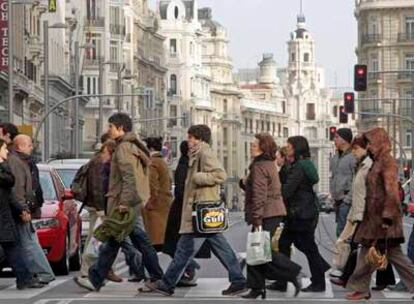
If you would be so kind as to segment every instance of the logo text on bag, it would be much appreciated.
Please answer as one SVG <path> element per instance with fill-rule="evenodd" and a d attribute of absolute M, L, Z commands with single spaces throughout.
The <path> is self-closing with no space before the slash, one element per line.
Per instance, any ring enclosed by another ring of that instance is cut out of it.
<path fill-rule="evenodd" d="M 203 222 L 203 226 L 207 228 L 216 228 L 221 227 L 225 225 L 225 215 L 223 211 L 221 210 L 205 210 L 203 213 L 203 218 L 202 216 Z"/>

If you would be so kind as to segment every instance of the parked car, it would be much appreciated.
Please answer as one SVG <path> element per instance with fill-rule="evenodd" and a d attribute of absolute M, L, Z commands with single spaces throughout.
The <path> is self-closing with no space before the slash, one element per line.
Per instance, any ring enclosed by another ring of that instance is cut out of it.
<path fill-rule="evenodd" d="M 320 211 L 323 212 L 328 213 L 328 214 L 334 211 L 334 202 L 329 193 L 317 193 L 317 197 L 319 201 L 320 207 Z"/>
<path fill-rule="evenodd" d="M 76 174 L 79 168 L 83 165 L 87 163 L 90 159 L 75 159 L 73 160 L 62 160 L 49 162 L 49 165 L 55 169 L 63 183 L 65 189 L 69 190 Z M 83 245 L 88 235 L 89 227 L 89 213 L 84 207 L 80 214 L 82 221 L 82 225 L 81 240 Z M 76 200 L 78 212 L 82 206 L 82 202 Z"/>
<path fill-rule="evenodd" d="M 413 217 L 414 217 L 414 202 L 410 202 L 409 204 L 408 202 L 407 209 L 407 215 Z"/>
<path fill-rule="evenodd" d="M 32 221 L 35 228 L 41 245 L 50 263 L 56 274 L 67 275 L 70 270 L 76 271 L 80 269 L 81 263 L 81 240 L 82 222 L 78 212 L 77 203 L 73 200 L 73 196 L 70 190 L 66 190 L 56 170 L 50 166 L 46 165 L 38 165 L 40 176 L 40 182 L 45 200 L 41 210 L 41 218 Z"/>

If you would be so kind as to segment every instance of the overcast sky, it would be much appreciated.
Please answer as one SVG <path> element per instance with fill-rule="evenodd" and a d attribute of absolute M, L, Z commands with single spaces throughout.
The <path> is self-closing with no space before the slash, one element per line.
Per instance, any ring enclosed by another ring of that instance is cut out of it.
<path fill-rule="evenodd" d="M 230 36 L 230 54 L 233 59 L 235 69 L 246 67 L 253 67 L 261 59 L 262 53 L 270 52 L 275 54 L 275 58 L 279 67 L 285 66 L 287 61 L 287 43 L 291 33 L 296 27 L 296 19 L 300 6 L 300 0 L 198 0 L 199 7 L 211 7 L 213 11 L 213 18 L 227 28 Z M 316 54 L 317 64 L 325 68 L 327 85 L 350 86 L 352 67 L 356 60 L 355 52 L 356 42 L 356 21 L 354 17 L 354 0 L 303 0 L 303 9 L 307 23 L 307 28 L 311 33 L 316 42 Z"/>

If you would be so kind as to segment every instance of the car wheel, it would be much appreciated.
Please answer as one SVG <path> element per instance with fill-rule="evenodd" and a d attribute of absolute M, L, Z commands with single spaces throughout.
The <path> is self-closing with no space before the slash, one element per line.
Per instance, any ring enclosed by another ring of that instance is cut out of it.
<path fill-rule="evenodd" d="M 52 264 L 52 267 L 54 271 L 57 275 L 68 275 L 69 273 L 70 266 L 69 259 L 69 236 L 68 233 L 65 239 L 64 250 L 63 255 L 60 261 L 57 262 Z"/>
<path fill-rule="evenodd" d="M 71 256 L 69 262 L 71 272 L 72 271 L 79 271 L 81 268 L 81 247 L 80 242 L 78 246 L 78 247 L 73 256 Z"/>

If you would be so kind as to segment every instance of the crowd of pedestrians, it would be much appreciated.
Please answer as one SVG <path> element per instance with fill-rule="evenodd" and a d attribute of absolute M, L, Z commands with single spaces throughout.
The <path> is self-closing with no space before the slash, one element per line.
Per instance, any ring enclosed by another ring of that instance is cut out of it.
<path fill-rule="evenodd" d="M 289 283 L 293 284 L 295 297 L 301 292 L 324 292 L 326 288 L 325 275 L 332 267 L 320 254 L 315 238 L 315 231 L 318 226 L 320 205 L 315 190 L 319 177 L 307 139 L 302 136 L 291 136 L 283 146 L 278 147 L 273 137 L 266 133 L 256 134 L 251 144 L 251 162 L 247 176 L 240 179 L 240 187 L 245 199 L 244 209 L 246 222 L 253 232 L 265 230 L 278 245 L 272 250 L 270 260 L 259 265 L 247 265 L 247 277 L 243 273 L 245 261 L 239 258 L 221 231 L 210 233 L 199 232 L 194 216 L 198 202 L 224 202 L 222 187 L 228 177 L 210 145 L 213 139 L 210 128 L 205 125 L 192 125 L 187 132 L 187 140 L 180 143 L 180 157 L 172 179 L 162 153 L 163 138 L 152 137 L 142 140 L 133 132 L 131 118 L 122 112 L 109 117 L 107 133 L 101 137 L 102 146 L 92 159 L 80 169 L 77 176 L 84 176 L 87 190 L 82 197 L 90 219 L 89 234 L 85 244 L 86 249 L 99 242 L 97 253 L 93 256 L 87 249 L 83 254 L 80 274 L 73 279 L 80 287 L 92 291 L 98 291 L 105 286 L 105 280 L 116 282 L 124 281 L 112 269 L 120 250 L 124 253 L 131 277 L 128 281 L 145 283 L 139 292 L 153 292 L 168 296 L 173 295 L 177 287 L 196 287 L 200 267 L 196 259 L 209 258 L 214 254 L 228 273 L 229 286 L 222 291 L 222 295 L 231 296 L 241 295 L 245 299 L 266 298 L 266 290 L 286 291 Z M 383 128 L 376 128 L 354 136 L 350 129 L 342 128 L 337 130 L 334 140 L 336 151 L 330 162 L 330 193 L 334 203 L 336 223 L 336 262 L 330 274 L 330 282 L 350 290 L 346 300 L 362 300 L 371 298 L 371 290 L 382 290 L 386 288 L 414 293 L 414 234 L 409 237 L 408 256 L 402 252 L 401 246 L 404 242 L 401 202 L 401 187 L 398 183 L 398 168 L 392 156 L 389 136 Z M 31 220 L 40 217 L 43 198 L 37 167 L 32 156 L 33 144 L 29 136 L 19 134 L 15 125 L 4 123 L 0 125 L 0 245 L 16 276 L 17 289 L 41 288 L 56 278 L 41 247 Z M 293 246 L 306 256 L 311 274 L 310 284 L 303 287 L 301 283 L 301 267 L 291 260 Z M 160 266 L 157 252 L 163 252 L 173 259 L 164 271 Z M 371 276 L 376 271 L 376 286 L 371 287 Z M 398 272 L 401 281 L 396 285 L 394 269 Z M 343 263 L 338 263 L 338 256 L 345 257 Z"/>

